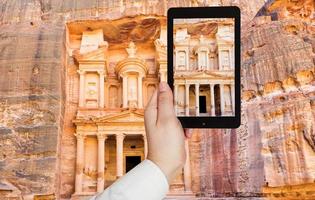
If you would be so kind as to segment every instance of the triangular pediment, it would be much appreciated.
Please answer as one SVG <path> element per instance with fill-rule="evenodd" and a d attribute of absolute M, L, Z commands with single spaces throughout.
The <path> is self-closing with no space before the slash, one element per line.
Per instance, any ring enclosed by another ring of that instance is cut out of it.
<path fill-rule="evenodd" d="M 189 75 L 190 77 L 195 78 L 221 78 L 225 77 L 224 75 L 212 72 L 208 72 L 204 71 L 205 72 L 199 72 Z"/>
<path fill-rule="evenodd" d="M 139 112 L 133 111 L 128 110 L 117 114 L 110 115 L 103 117 L 99 118 L 96 120 L 95 121 L 102 123 L 125 123 L 140 122 L 144 123 L 144 114 L 143 114 Z"/>
<path fill-rule="evenodd" d="M 234 71 L 225 71 L 227 72 L 220 71 L 216 72 L 204 71 L 199 71 L 201 72 L 185 73 L 178 74 L 175 76 L 180 77 L 192 79 L 220 79 L 233 78 Z"/>
<path fill-rule="evenodd" d="M 79 51 L 76 51 L 74 55 L 75 59 L 80 63 L 80 62 L 89 61 L 104 61 L 105 59 L 105 52 L 107 48 L 108 47 L 102 47 L 98 49 L 84 54 L 80 54 Z"/>

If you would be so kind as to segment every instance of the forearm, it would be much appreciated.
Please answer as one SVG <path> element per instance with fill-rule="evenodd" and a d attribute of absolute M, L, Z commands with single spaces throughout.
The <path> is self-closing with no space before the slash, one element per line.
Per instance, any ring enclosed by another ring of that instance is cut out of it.
<path fill-rule="evenodd" d="M 167 180 L 165 176 L 159 167 L 150 160 L 144 160 L 140 164 L 123 176 L 101 193 L 91 198 L 90 200 L 159 200 L 163 199 L 168 191 L 169 186 Z"/>

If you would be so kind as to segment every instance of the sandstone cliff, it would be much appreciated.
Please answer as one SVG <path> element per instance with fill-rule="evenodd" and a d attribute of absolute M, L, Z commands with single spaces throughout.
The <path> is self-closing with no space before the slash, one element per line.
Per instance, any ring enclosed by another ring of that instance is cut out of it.
<path fill-rule="evenodd" d="M 76 20 L 99 19 L 116 19 L 126 16 L 142 14 L 150 14 L 165 15 L 167 7 L 176 6 L 237 5 L 241 7 L 243 16 L 242 59 L 242 73 L 243 93 L 242 126 L 236 130 L 196 130 L 190 143 L 193 150 L 191 154 L 192 165 L 200 169 L 200 173 L 193 174 L 193 190 L 198 192 L 198 196 L 240 196 L 249 197 L 265 195 L 277 197 L 307 198 L 312 199 L 314 188 L 312 184 L 315 178 L 314 87 L 314 4 L 312 0 L 294 1 L 277 0 L 268 2 L 263 9 L 264 0 L 194 1 L 141 1 L 137 4 L 102 0 L 87 1 L 79 0 L 74 1 L 20 0 L 1 0 L 0 5 L 0 53 L 1 82 L 0 87 L 0 196 L 15 197 L 29 199 L 43 195 L 49 198 L 68 199 L 73 192 L 74 176 L 74 153 L 75 139 L 66 132 L 74 128 L 70 120 L 74 113 L 73 102 L 66 101 L 66 73 L 65 64 L 70 62 L 65 51 L 65 23 Z M 259 14 L 252 20 L 261 7 Z M 306 186 L 302 191 L 299 186 Z"/>

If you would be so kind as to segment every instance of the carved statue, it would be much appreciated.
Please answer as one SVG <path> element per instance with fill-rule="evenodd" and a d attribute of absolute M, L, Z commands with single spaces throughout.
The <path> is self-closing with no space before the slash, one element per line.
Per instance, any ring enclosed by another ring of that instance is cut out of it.
<path fill-rule="evenodd" d="M 131 58 L 137 57 L 136 56 L 136 54 L 137 48 L 134 42 L 131 41 L 129 44 L 128 48 L 126 48 L 127 54 L 128 52 L 128 57 Z"/>
<path fill-rule="evenodd" d="M 205 51 L 201 51 L 200 53 L 199 51 L 199 55 L 198 57 L 199 61 L 199 65 L 201 69 L 206 69 L 207 65 L 207 52 Z"/>
<path fill-rule="evenodd" d="M 162 39 L 156 39 L 154 43 L 156 48 L 156 50 L 158 54 L 159 59 L 163 59 L 166 60 L 167 58 L 167 50 L 166 41 L 160 40 Z"/>
<path fill-rule="evenodd" d="M 136 100 L 137 98 L 136 93 L 137 95 L 137 91 L 135 87 L 137 86 L 135 85 L 130 85 L 129 88 L 130 86 L 128 93 L 128 99 L 131 100 Z"/>
<path fill-rule="evenodd" d="M 216 42 L 215 41 L 211 41 L 209 45 L 210 53 L 215 53 L 217 48 Z"/>
<path fill-rule="evenodd" d="M 179 51 L 178 54 L 178 66 L 186 66 L 186 52 L 182 51 Z"/>
<path fill-rule="evenodd" d="M 226 68 L 230 67 L 230 63 L 229 52 L 225 50 L 226 51 L 222 51 L 222 54 L 223 66 Z"/>

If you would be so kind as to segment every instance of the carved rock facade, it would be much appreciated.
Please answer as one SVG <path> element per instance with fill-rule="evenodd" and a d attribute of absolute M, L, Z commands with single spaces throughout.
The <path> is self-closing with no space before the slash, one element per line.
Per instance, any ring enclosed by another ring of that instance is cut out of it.
<path fill-rule="evenodd" d="M 252 197 L 263 196 L 290 199 L 314 199 L 314 96 L 314 4 L 312 0 L 298 1 L 270 0 L 253 21 L 253 17 L 266 1 L 135 1 L 131 2 L 119 1 L 9 1 L 1 2 L 1 16 L 0 67 L 2 74 L 0 89 L 1 93 L 0 166 L 0 195 L 12 198 L 37 199 L 70 199 L 75 189 L 76 142 L 74 121 L 79 103 L 79 88 L 72 87 L 79 84 L 78 63 L 71 57 L 73 52 L 66 52 L 69 43 L 66 28 L 80 32 L 76 27 L 95 30 L 99 19 L 109 21 L 103 32 L 105 41 L 115 44 L 118 48 L 127 47 L 131 39 L 136 43 L 159 38 L 161 22 L 155 14 L 164 17 L 168 7 L 177 6 L 230 5 L 240 5 L 243 14 L 242 61 L 243 106 L 242 113 L 242 126 L 236 130 L 195 130 L 189 143 L 191 167 L 200 170 L 191 172 L 192 190 L 198 198 L 217 196 L 225 197 L 232 196 Z M 157 60 L 161 74 L 166 73 L 166 63 L 161 53 Z M 126 17 L 140 14 L 151 16 L 147 21 L 133 21 Z M 98 176 L 94 169 L 87 167 L 84 172 L 92 177 Z M 74 23 L 75 27 L 71 28 L 71 22 L 83 23 L 81 27 Z M 154 45 L 164 48 L 159 40 Z M 90 106 L 95 105 L 95 100 L 88 101 Z M 100 43 L 99 46 L 105 48 L 107 43 Z M 103 74 L 96 71 L 96 76 Z"/>

